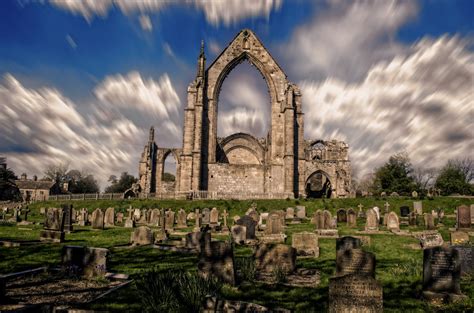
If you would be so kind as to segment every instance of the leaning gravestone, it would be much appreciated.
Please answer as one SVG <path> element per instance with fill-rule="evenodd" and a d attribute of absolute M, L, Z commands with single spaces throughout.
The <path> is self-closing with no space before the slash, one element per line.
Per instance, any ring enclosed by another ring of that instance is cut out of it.
<path fill-rule="evenodd" d="M 233 241 L 234 242 L 238 244 L 242 244 L 245 243 L 246 239 L 246 227 L 241 225 L 233 225 L 231 228 L 231 233 Z"/>
<path fill-rule="evenodd" d="M 366 221 L 365 230 L 368 231 L 378 231 L 378 227 L 379 225 L 377 215 L 375 211 L 376 210 L 370 209 L 366 211 Z"/>
<path fill-rule="evenodd" d="M 361 249 L 347 249 L 345 250 L 339 250 L 336 256 L 336 276 L 342 276 L 350 274 L 355 274 L 359 275 L 375 277 L 375 255 L 369 252 L 364 251 Z"/>
<path fill-rule="evenodd" d="M 257 246 L 253 257 L 255 261 L 255 266 L 257 270 L 264 272 L 270 273 L 277 269 L 280 269 L 287 273 L 290 273 L 294 271 L 296 267 L 296 249 L 287 245 L 283 244 L 261 244 Z"/>
<path fill-rule="evenodd" d="M 56 208 L 49 208 L 46 213 L 45 218 L 44 225 L 44 229 L 40 233 L 40 241 L 50 241 L 59 243 L 64 241 L 64 230 L 63 232 L 64 224 L 64 217 L 65 213 L 63 210 Z"/>
<path fill-rule="evenodd" d="M 179 209 L 177 217 L 177 228 L 186 228 L 187 226 L 187 218 L 185 210 L 181 208 L 182 209 Z"/>
<path fill-rule="evenodd" d="M 297 255 L 306 256 L 319 257 L 319 252 L 318 237 L 315 233 L 307 232 L 303 232 L 299 233 L 293 233 L 292 238 L 292 247 L 296 249 Z"/>
<path fill-rule="evenodd" d="M 202 249 L 200 253 L 198 265 L 198 273 L 204 277 L 214 277 L 223 282 L 231 285 L 235 285 L 235 277 L 234 260 L 232 244 L 225 242 L 215 241 L 217 242 L 211 242 Z"/>
<path fill-rule="evenodd" d="M 95 229 L 104 229 L 104 214 L 101 209 L 97 208 L 97 209 L 93 211 L 92 216 L 92 222 L 91 220 L 92 228 Z"/>
<path fill-rule="evenodd" d="M 149 227 L 145 226 L 142 226 L 138 227 L 132 232 L 131 237 L 131 244 L 134 245 L 149 245 L 154 243 L 154 240 L 152 231 Z"/>
<path fill-rule="evenodd" d="M 400 209 L 400 216 L 403 217 L 408 217 L 410 213 L 410 210 L 408 206 L 401 206 Z"/>
<path fill-rule="evenodd" d="M 469 207 L 465 205 L 462 205 L 457 208 L 457 226 L 456 226 L 458 230 L 469 230 L 471 227 L 471 211 Z"/>
<path fill-rule="evenodd" d="M 204 208 L 202 211 L 202 219 L 201 221 L 203 225 L 206 225 L 210 223 L 210 210 L 208 208 Z"/>
<path fill-rule="evenodd" d="M 347 212 L 347 226 L 350 227 L 356 227 L 357 223 L 357 216 L 355 212 L 352 208 L 349 208 Z"/>
<path fill-rule="evenodd" d="M 62 209 L 64 213 L 64 231 L 67 233 L 69 233 L 73 231 L 73 225 L 72 210 L 72 205 L 62 205 Z"/>
<path fill-rule="evenodd" d="M 255 239 L 255 231 L 257 223 L 253 218 L 247 215 L 245 215 L 239 219 L 236 223 L 237 225 L 241 225 L 246 227 L 246 239 Z"/>
<path fill-rule="evenodd" d="M 353 275 L 346 275 L 344 276 L 330 278 L 329 287 L 329 308 L 328 312 L 333 313 L 383 313 L 383 290 L 382 285 L 373 278 L 369 276 Z"/>
<path fill-rule="evenodd" d="M 337 218 L 337 222 L 340 223 L 346 223 L 347 221 L 347 214 L 346 210 L 342 209 L 339 209 L 336 213 Z"/>
<path fill-rule="evenodd" d="M 107 260 L 109 253 L 109 249 L 101 248 L 78 246 L 64 246 L 62 250 L 62 264 L 66 272 L 75 276 L 81 276 L 86 278 L 101 277 L 105 276 L 107 269 Z"/>
<path fill-rule="evenodd" d="M 300 219 L 305 219 L 306 217 L 306 210 L 305 206 L 296 206 L 296 217 Z"/>
<path fill-rule="evenodd" d="M 105 213 L 104 222 L 104 226 L 107 227 L 114 226 L 115 224 L 115 209 L 111 207 L 110 207 L 106 209 Z"/>
<path fill-rule="evenodd" d="M 425 249 L 423 255 L 423 296 L 429 300 L 450 300 L 462 297 L 460 286 L 460 271 L 459 252 L 451 247 L 435 247 L 433 248 Z"/>
<path fill-rule="evenodd" d="M 460 268 L 461 274 L 462 276 L 466 275 L 466 276 L 474 274 L 474 246 L 470 245 L 464 245 L 462 246 L 453 246 L 453 250 L 454 248 L 459 254 Z"/>
<path fill-rule="evenodd" d="M 387 220 L 387 228 L 392 231 L 399 231 L 400 229 L 399 219 L 396 213 L 392 211 L 393 212 L 388 213 L 386 220 Z"/>
<path fill-rule="evenodd" d="M 414 210 L 416 214 L 421 215 L 423 214 L 422 201 L 417 201 L 413 202 L 413 204 Z"/>

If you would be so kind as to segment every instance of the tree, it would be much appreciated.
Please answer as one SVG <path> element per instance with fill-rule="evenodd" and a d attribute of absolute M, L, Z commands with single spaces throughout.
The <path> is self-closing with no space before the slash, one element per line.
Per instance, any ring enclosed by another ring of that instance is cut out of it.
<path fill-rule="evenodd" d="M 108 193 L 122 193 L 125 192 L 125 191 L 133 186 L 131 185 L 135 183 L 139 180 L 132 175 L 128 174 L 128 172 L 123 172 L 118 180 L 116 176 L 112 174 L 109 178 L 109 182 L 112 184 L 105 188 L 105 192 Z"/>
<path fill-rule="evenodd" d="M 441 194 L 444 195 L 459 194 L 470 195 L 474 194 L 474 188 L 470 183 L 472 180 L 473 164 L 472 160 L 466 159 L 462 160 L 449 160 L 445 166 L 441 169 L 439 174 L 436 180 L 435 187 L 441 190 Z"/>
<path fill-rule="evenodd" d="M 18 187 L 16 186 L 15 181 L 17 178 L 13 171 L 11 169 L 0 167 L 0 200 L 17 200 L 21 198 Z"/>
<path fill-rule="evenodd" d="M 376 169 L 374 183 L 372 187 L 374 194 L 379 194 L 384 191 L 388 194 L 395 192 L 401 195 L 402 194 L 409 195 L 414 190 L 418 189 L 416 184 L 412 176 L 413 172 L 413 169 L 408 156 L 406 152 L 401 152 L 390 157 L 388 162 L 381 167 Z"/>
<path fill-rule="evenodd" d="M 436 175 L 436 169 L 434 168 L 430 168 L 416 167 L 413 172 L 413 176 L 414 180 L 418 187 L 421 191 L 426 191 L 430 189 L 430 188 L 434 186 Z"/>
<path fill-rule="evenodd" d="M 66 178 L 69 184 L 69 192 L 74 193 L 98 193 L 100 190 L 97 181 L 92 174 L 88 174 L 87 172 L 81 172 L 77 170 L 71 170 L 67 173 Z"/>
<path fill-rule="evenodd" d="M 164 181 L 171 182 L 175 181 L 175 176 L 173 174 L 166 172 L 164 172 L 162 180 Z"/>
<path fill-rule="evenodd" d="M 56 165 L 51 165 L 46 168 L 44 172 L 44 176 L 43 180 L 48 180 L 57 182 L 60 187 L 62 187 L 64 183 L 68 182 L 68 174 L 69 164 L 65 163 L 61 163 Z"/>

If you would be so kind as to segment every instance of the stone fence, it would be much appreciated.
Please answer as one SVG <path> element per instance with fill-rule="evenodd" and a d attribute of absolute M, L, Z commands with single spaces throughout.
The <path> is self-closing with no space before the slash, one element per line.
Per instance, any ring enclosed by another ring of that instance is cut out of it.
<path fill-rule="evenodd" d="M 157 193 L 152 193 L 135 197 L 127 197 L 127 199 L 162 199 L 197 200 L 207 199 L 211 200 L 230 199 L 240 200 L 257 199 L 280 199 L 293 198 L 293 194 L 283 193 L 243 193 L 221 192 L 197 191 L 192 192 L 179 192 Z M 38 199 L 35 201 L 50 201 L 73 200 L 102 200 L 125 199 L 123 193 L 95 193 L 91 194 L 76 194 L 54 195 L 45 196 L 43 199 Z"/>

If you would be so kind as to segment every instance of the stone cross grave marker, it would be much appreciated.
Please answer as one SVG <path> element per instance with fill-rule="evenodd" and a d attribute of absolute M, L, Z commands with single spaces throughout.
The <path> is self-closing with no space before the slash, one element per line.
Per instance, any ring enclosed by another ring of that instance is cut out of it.
<path fill-rule="evenodd" d="M 390 204 L 387 202 L 386 201 L 384 205 L 385 211 L 385 213 L 389 213 Z"/>
<path fill-rule="evenodd" d="M 360 203 L 357 207 L 359 208 L 358 215 L 359 218 L 361 218 L 365 217 L 364 211 L 362 210 L 364 206 L 361 204 Z"/>
<path fill-rule="evenodd" d="M 223 224 L 224 224 L 222 228 L 223 231 L 229 231 L 228 225 L 227 222 L 227 218 L 229 214 L 228 213 L 226 209 L 225 208 L 222 215 L 223 219 Z"/>

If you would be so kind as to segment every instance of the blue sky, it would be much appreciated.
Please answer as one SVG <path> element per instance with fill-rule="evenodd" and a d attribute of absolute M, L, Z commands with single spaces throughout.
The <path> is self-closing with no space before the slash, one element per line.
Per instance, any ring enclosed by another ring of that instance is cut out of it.
<path fill-rule="evenodd" d="M 5 154 L 16 173 L 40 174 L 47 164 L 62 161 L 96 174 L 102 183 L 110 175 L 126 170 L 136 174 L 138 159 L 150 124 L 157 127 L 158 145 L 181 146 L 182 112 L 185 106 L 187 85 L 193 80 L 201 40 L 205 40 L 208 65 L 242 28 L 252 28 L 292 81 L 302 87 L 307 138 L 340 139 L 349 143 L 355 170 L 360 177 L 400 150 L 407 150 L 415 164 L 428 163 L 437 168 L 450 158 L 473 154 L 465 148 L 451 149 L 472 144 L 472 87 L 472 45 L 474 0 L 394 1 L 229 1 L 222 5 L 222 1 L 104 1 L 89 4 L 79 1 L 26 1 L 6 0 L 0 2 L 0 104 L 0 120 L 5 135 L 0 141 L 0 153 Z M 248 65 L 235 68 L 224 83 L 220 105 L 221 135 L 237 131 L 248 131 L 260 136 L 269 130 L 266 118 L 268 96 L 258 73 Z M 417 69 L 441 74 L 435 78 L 412 75 Z M 137 83 L 141 86 L 135 95 L 126 93 L 127 88 Z M 450 77 L 461 77 L 455 91 L 449 85 Z M 405 105 L 410 106 L 409 116 L 399 117 L 396 112 L 407 112 Z M 438 129 L 442 120 L 446 125 L 433 136 L 431 129 Z M 236 100 L 234 94 L 241 94 L 246 103 Z M 397 128 L 386 134 L 382 130 L 388 126 Z M 395 94 L 386 100 L 387 87 Z M 347 119 L 357 119 L 358 114 L 361 122 L 348 123 Z M 421 62 L 420 54 L 430 59 Z M 443 156 L 435 156 L 435 151 L 442 151 Z M 54 124 L 61 135 L 54 134 Z M 428 62 L 430 68 L 422 68 Z"/>

